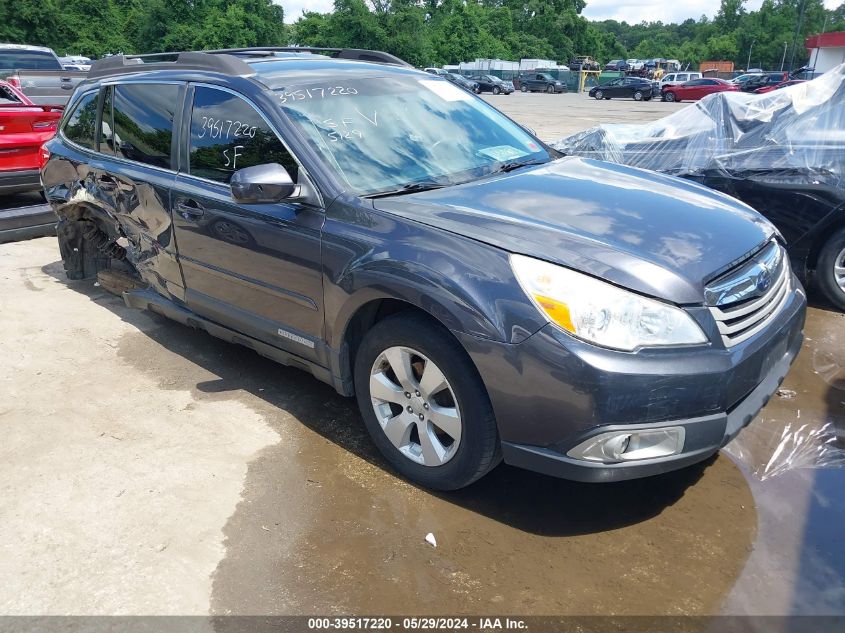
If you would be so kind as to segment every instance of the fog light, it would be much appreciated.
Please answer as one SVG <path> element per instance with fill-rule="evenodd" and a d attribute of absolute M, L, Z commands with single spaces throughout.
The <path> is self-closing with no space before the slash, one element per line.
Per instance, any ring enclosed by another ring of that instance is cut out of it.
<path fill-rule="evenodd" d="M 663 457 L 680 453 L 683 449 L 685 434 L 685 427 L 665 427 L 663 428 L 623 431 L 624 430 L 602 433 L 583 442 L 569 451 L 567 455 L 572 458 L 605 463 L 614 463 Z"/>

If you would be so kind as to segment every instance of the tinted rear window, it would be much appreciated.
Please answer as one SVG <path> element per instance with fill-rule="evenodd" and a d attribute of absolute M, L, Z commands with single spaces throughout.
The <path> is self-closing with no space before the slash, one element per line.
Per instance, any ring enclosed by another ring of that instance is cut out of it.
<path fill-rule="evenodd" d="M 62 70 L 62 66 L 55 56 L 48 52 L 43 51 L 11 50 L 0 50 L 0 68 L 10 69 L 31 70 Z"/>
<path fill-rule="evenodd" d="M 73 111 L 68 118 L 63 131 L 65 136 L 71 141 L 83 147 L 95 150 L 95 135 L 98 100 L 98 92 L 94 91 L 82 96 Z"/>
<path fill-rule="evenodd" d="M 179 104 L 180 86 L 169 84 L 124 84 L 115 87 L 113 103 L 114 138 L 115 154 L 127 159 L 159 167 L 170 168 L 172 134 L 175 111 Z"/>

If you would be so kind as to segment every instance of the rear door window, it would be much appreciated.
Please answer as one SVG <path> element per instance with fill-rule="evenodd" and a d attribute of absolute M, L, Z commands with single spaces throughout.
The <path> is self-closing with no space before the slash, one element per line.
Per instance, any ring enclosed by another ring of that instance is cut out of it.
<path fill-rule="evenodd" d="M 179 104 L 180 86 L 173 84 L 144 84 L 124 84 L 115 86 L 113 104 L 113 139 L 116 155 L 134 161 L 162 168 L 171 168 L 171 149 L 175 111 Z"/>
<path fill-rule="evenodd" d="M 285 167 L 293 180 L 297 179 L 298 165 L 269 125 L 253 106 L 237 95 L 230 92 L 197 85 L 194 91 L 189 144 L 189 171 L 192 175 L 228 184 L 235 170 L 260 164 L 277 163 Z"/>
<path fill-rule="evenodd" d="M 66 122 L 63 129 L 63 133 L 67 139 L 80 146 L 90 149 L 96 149 L 96 140 L 95 136 L 99 91 L 91 91 L 80 98 Z"/>

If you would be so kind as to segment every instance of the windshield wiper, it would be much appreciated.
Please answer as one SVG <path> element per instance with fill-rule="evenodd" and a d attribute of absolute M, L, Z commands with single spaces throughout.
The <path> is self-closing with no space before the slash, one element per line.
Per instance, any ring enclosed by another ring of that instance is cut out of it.
<path fill-rule="evenodd" d="M 421 181 L 407 184 L 397 189 L 379 192 L 363 196 L 370 199 L 399 195 L 414 193 L 442 188 L 447 186 L 447 185 L 433 181 Z"/>
<path fill-rule="evenodd" d="M 526 166 L 544 164 L 549 161 L 545 159 L 529 159 L 531 160 L 505 162 L 495 169 L 494 169 L 492 173 L 506 173 Z"/>

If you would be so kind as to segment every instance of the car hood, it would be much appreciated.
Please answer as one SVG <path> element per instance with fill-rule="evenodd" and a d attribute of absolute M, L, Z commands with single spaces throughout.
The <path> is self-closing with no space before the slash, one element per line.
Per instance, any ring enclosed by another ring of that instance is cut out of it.
<path fill-rule="evenodd" d="M 565 157 L 554 162 L 448 188 L 373 200 L 375 208 L 517 253 L 558 263 L 649 295 L 684 304 L 702 303 L 705 284 L 765 244 L 775 233 L 775 228 L 752 208 L 730 197 L 682 179 L 619 165 L 574 157 Z"/>

